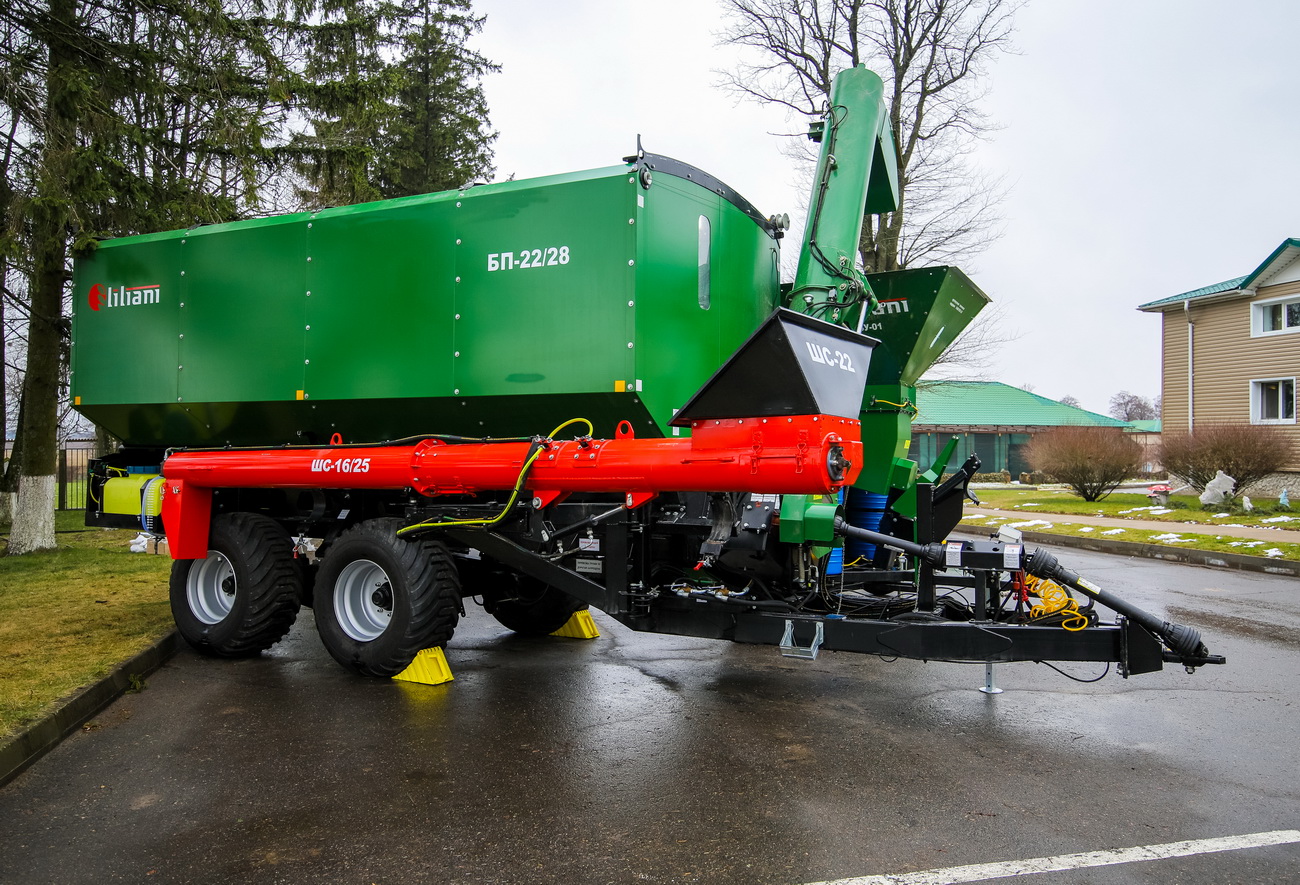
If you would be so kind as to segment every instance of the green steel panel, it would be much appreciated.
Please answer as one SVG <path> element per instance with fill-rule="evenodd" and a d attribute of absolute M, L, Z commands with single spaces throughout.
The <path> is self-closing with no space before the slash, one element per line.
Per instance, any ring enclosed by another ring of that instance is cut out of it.
<path fill-rule="evenodd" d="M 438 392 L 466 396 L 535 395 L 612 392 L 632 375 L 631 337 L 635 247 L 633 216 L 637 188 L 623 169 L 613 168 L 601 177 L 522 189 L 483 187 L 466 192 L 456 211 L 455 345 L 443 354 L 455 364 L 450 386 Z"/>
<path fill-rule="evenodd" d="M 663 433 L 674 414 L 776 308 L 779 292 L 779 243 L 732 203 L 692 182 L 661 173 L 642 197 L 639 220 L 635 350 L 637 378 L 641 383 L 641 395 Z M 708 219 L 707 255 L 701 256 L 700 217 Z M 707 287 L 707 309 L 701 301 L 701 287 Z M 707 269 L 702 283 L 701 264 Z"/>
<path fill-rule="evenodd" d="M 179 234 L 124 239 L 104 244 L 77 263 L 73 282 L 71 376 L 71 396 L 88 413 L 102 404 L 175 402 L 177 395 L 178 336 L 181 250 Z"/>
<path fill-rule="evenodd" d="M 448 395 L 452 362 L 452 295 L 455 276 L 453 215 L 456 196 L 455 192 L 322 211 L 308 221 L 306 285 L 296 295 L 305 308 L 305 399 L 311 401 Z"/>
<path fill-rule="evenodd" d="M 304 379 L 305 299 L 307 215 L 300 215 L 193 229 L 182 240 L 182 296 L 178 396 L 184 403 L 280 401 L 294 401 Z"/>
<path fill-rule="evenodd" d="M 961 271 L 954 267 L 939 266 L 930 268 L 912 269 L 867 275 L 868 282 L 878 301 L 876 309 L 863 320 L 863 331 L 882 340 L 873 356 L 869 380 L 873 384 L 899 383 L 911 387 L 989 302 L 989 298 Z"/>

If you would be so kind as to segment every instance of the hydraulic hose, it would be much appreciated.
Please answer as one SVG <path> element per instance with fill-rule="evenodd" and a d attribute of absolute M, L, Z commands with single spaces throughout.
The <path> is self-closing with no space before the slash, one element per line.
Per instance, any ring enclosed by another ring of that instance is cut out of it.
<path fill-rule="evenodd" d="M 836 533 L 872 544 L 887 546 L 917 557 L 933 565 L 942 565 L 944 561 L 944 545 L 934 543 L 923 545 L 897 538 L 891 535 L 857 527 L 850 524 L 841 517 L 837 516 L 834 523 Z"/>

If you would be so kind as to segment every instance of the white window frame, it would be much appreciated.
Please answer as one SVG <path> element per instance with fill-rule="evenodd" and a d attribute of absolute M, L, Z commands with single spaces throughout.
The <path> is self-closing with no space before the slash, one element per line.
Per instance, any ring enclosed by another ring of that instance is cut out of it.
<path fill-rule="evenodd" d="M 1264 330 L 1264 317 L 1265 309 L 1279 304 L 1300 303 L 1300 295 L 1294 294 L 1276 297 L 1251 303 L 1251 337 L 1267 337 L 1300 333 L 1300 325 L 1271 330 Z M 1284 322 L 1286 311 L 1283 307 Z"/>
<path fill-rule="evenodd" d="M 698 219 L 698 281 L 697 298 L 699 307 L 703 310 L 709 310 L 711 305 L 711 223 L 708 216 L 701 214 Z"/>
<path fill-rule="evenodd" d="M 1296 377 L 1279 377 L 1275 378 L 1254 379 L 1250 380 L 1250 411 L 1252 424 L 1277 425 L 1293 425 L 1297 423 L 1295 415 L 1295 389 Z M 1273 383 L 1287 383 L 1291 384 L 1292 414 L 1291 418 L 1262 418 L 1262 385 Z"/>

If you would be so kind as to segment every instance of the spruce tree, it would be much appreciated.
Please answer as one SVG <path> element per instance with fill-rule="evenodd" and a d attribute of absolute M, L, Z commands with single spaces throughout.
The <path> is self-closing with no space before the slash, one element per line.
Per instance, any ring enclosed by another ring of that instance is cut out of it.
<path fill-rule="evenodd" d="M 274 118 L 287 76 L 267 35 L 277 31 L 257 0 L 96 0 L 51 0 L 0 7 L 0 30 L 6 37 L 0 52 L 0 118 L 6 125 L 6 187 L 14 191 L 4 223 L 4 252 L 23 279 L 13 290 L 25 292 L 27 321 L 26 361 L 13 468 L 20 471 L 10 554 L 54 547 L 53 522 L 59 399 L 66 386 L 69 330 L 65 316 L 69 252 L 93 249 L 98 238 L 236 217 L 254 204 L 259 173 L 273 165 Z"/>
<path fill-rule="evenodd" d="M 301 30 L 306 49 L 302 101 L 310 130 L 296 137 L 292 146 L 299 154 L 298 170 L 305 182 L 299 192 L 307 206 L 322 207 L 454 188 L 492 176 L 491 131 L 481 79 L 500 68 L 469 47 L 468 40 L 482 29 L 486 17 L 473 14 L 470 0 L 321 0 L 315 21 Z"/>
<path fill-rule="evenodd" d="M 310 129 L 294 138 L 292 148 L 298 155 L 297 169 L 304 181 L 299 193 L 303 201 L 310 208 L 352 204 L 381 198 L 376 183 L 376 169 L 385 148 L 385 135 L 391 127 L 394 111 L 391 98 L 397 87 L 397 68 L 384 57 L 392 29 L 394 8 L 385 0 L 320 0 L 313 6 L 314 20 L 299 29 L 298 38 L 304 47 L 305 61 L 298 101 Z"/>
<path fill-rule="evenodd" d="M 486 17 L 473 15 L 470 0 L 398 0 L 400 29 L 398 36 L 400 87 L 395 99 L 396 113 L 390 132 L 389 149 L 379 166 L 379 188 L 386 198 L 450 189 L 489 179 L 493 173 L 491 145 L 496 136 L 488 123 L 488 110 L 481 83 L 483 77 L 500 69 L 467 45 L 469 38 L 481 31 Z"/>

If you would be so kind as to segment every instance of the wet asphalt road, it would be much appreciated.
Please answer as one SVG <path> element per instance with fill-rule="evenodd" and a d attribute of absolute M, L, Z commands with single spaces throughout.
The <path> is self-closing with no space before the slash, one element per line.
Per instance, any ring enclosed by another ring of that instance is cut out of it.
<path fill-rule="evenodd" d="M 333 883 L 796 883 L 1299 828 L 1300 589 L 1293 580 L 1061 550 L 1062 561 L 1135 602 L 1198 625 L 1229 666 L 1078 684 L 1032 663 L 997 667 L 1002 696 L 980 694 L 984 668 L 825 654 L 813 664 L 782 659 L 770 648 L 634 634 L 597 615 L 603 636 L 595 641 L 516 639 L 474 606 L 447 652 L 457 681 L 439 688 L 351 677 L 320 648 L 307 610 L 287 640 L 259 660 L 202 660 L 188 650 L 0 792 L 0 882 Z M 1300 844 L 1029 876 L 1028 883 L 1300 883 Z M 1100 667 L 1071 665 L 1077 676 L 1095 675 Z"/>

